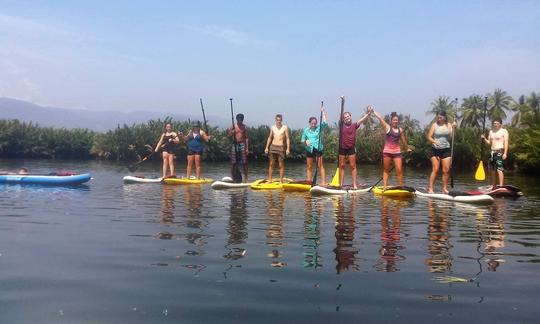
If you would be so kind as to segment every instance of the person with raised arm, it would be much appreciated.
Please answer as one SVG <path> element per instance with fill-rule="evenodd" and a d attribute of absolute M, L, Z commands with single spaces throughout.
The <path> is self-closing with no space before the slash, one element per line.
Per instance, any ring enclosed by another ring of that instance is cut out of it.
<path fill-rule="evenodd" d="M 313 179 L 313 168 L 314 160 L 320 172 L 322 180 L 321 184 L 324 186 L 326 183 L 326 176 L 323 161 L 323 154 L 324 146 L 322 140 L 321 142 L 322 131 L 328 126 L 326 113 L 323 106 L 321 109 L 321 113 L 322 119 L 318 127 L 318 122 L 316 117 L 309 117 L 309 126 L 305 128 L 301 137 L 301 142 L 305 144 L 306 153 L 307 175 L 307 180 L 310 181 Z"/>
<path fill-rule="evenodd" d="M 376 116 L 384 130 L 385 135 L 385 139 L 383 151 L 383 187 L 385 190 L 388 186 L 388 179 L 392 163 L 395 167 L 397 180 L 399 185 L 403 186 L 402 152 L 400 145 L 403 145 L 405 151 L 410 151 L 404 131 L 399 125 L 400 120 L 398 115 L 396 112 L 392 112 L 390 116 L 390 123 L 387 123 L 383 117 L 371 106 L 367 108 Z"/>
<path fill-rule="evenodd" d="M 344 112 L 341 119 L 342 120 L 341 129 L 341 140 L 339 144 L 338 156 L 339 176 L 339 186 L 343 188 L 345 172 L 344 174 L 346 162 L 350 165 L 351 169 L 352 185 L 353 189 L 357 189 L 356 151 L 356 131 L 360 126 L 368 117 L 370 113 L 368 110 L 362 117 L 355 122 L 352 122 L 352 116 L 350 112 Z"/>

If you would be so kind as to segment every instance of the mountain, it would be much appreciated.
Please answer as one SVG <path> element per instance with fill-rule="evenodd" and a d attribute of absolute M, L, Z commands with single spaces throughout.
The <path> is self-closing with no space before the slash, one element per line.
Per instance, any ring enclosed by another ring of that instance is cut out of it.
<path fill-rule="evenodd" d="M 72 109 L 42 106 L 20 100 L 4 97 L 0 97 L 0 119 L 17 119 L 21 121 L 37 123 L 41 126 L 46 126 L 72 128 L 86 128 L 101 132 L 113 129 L 120 125 L 131 125 L 135 123 L 143 123 L 153 119 L 163 119 L 166 117 L 171 117 L 177 121 L 184 121 L 188 119 L 197 120 L 201 119 L 200 115 L 177 114 L 172 114 L 156 111 L 142 111 L 124 112 L 109 110 L 104 111 Z M 212 116 L 208 116 L 207 119 L 212 121 L 211 126 L 228 127 L 228 121 L 222 118 Z"/>

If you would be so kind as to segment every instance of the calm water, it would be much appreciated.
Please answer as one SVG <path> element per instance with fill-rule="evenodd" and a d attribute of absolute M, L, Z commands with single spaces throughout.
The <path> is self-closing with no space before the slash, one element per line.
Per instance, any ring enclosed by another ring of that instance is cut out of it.
<path fill-rule="evenodd" d="M 540 294 L 540 190 L 538 181 L 509 174 L 509 183 L 522 187 L 527 196 L 518 200 L 498 199 L 493 206 L 479 207 L 421 199 L 402 200 L 384 199 L 369 194 L 341 197 L 311 197 L 307 194 L 284 194 L 280 192 L 255 192 L 250 190 L 214 191 L 208 186 L 123 185 L 121 177 L 129 173 L 124 166 L 105 163 L 29 161 L 24 164 L 36 173 L 61 169 L 91 172 L 94 178 L 86 187 L 70 188 L 0 185 L 0 323 L 38 323 L 231 322 L 304 322 L 308 323 L 407 322 L 460 322 L 497 323 L 537 322 L 540 312 L 537 305 Z M 377 166 L 359 166 L 361 182 L 371 183 L 381 177 Z M 406 169 L 407 184 L 425 187 L 427 173 Z M 227 174 L 228 164 L 204 165 L 207 175 L 217 179 Z M 447 275 L 473 280 L 471 282 L 441 283 L 434 279 Z M 292 164 L 286 174 L 291 177 L 304 176 L 304 165 Z M 472 181 L 472 174 L 461 174 L 456 177 L 456 186 Z M 263 177 L 265 171 L 261 165 L 251 169 L 252 179 Z M 160 165 L 148 165 L 140 169 L 147 174 L 157 174 Z M 18 161 L 0 161 L 0 168 L 16 168 Z"/>

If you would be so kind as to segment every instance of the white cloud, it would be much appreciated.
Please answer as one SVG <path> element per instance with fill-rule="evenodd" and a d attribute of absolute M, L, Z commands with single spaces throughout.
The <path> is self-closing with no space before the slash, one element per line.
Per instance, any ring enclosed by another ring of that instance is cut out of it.
<path fill-rule="evenodd" d="M 200 27 L 192 26 L 183 26 L 186 28 L 193 31 L 214 37 L 222 40 L 228 43 L 239 46 L 243 46 L 259 48 L 269 48 L 275 46 L 275 42 L 269 40 L 265 40 L 259 39 L 244 32 L 238 30 L 211 25 L 209 26 Z"/>

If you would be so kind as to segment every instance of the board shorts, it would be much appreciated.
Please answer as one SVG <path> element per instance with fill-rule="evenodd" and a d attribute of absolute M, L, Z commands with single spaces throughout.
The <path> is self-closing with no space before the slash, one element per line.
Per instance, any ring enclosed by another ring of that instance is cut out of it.
<path fill-rule="evenodd" d="M 314 149 L 310 152 L 311 151 L 306 151 L 306 157 L 309 158 L 321 157 L 323 154 L 323 152 L 316 150 L 318 149 Z"/>
<path fill-rule="evenodd" d="M 431 150 L 431 157 L 437 157 L 441 159 L 443 159 L 451 157 L 451 148 L 445 148 L 439 149 L 432 147 Z"/>
<path fill-rule="evenodd" d="M 231 145 L 231 149 L 230 160 L 232 164 L 237 164 L 235 163 L 243 164 L 247 164 L 247 151 L 245 143 L 236 143 L 238 144 L 233 144 Z M 238 153 L 238 160 L 237 158 L 237 154 L 235 153 Z M 236 145 L 236 149 L 235 148 Z"/>
<path fill-rule="evenodd" d="M 496 151 L 491 151 L 489 160 L 489 164 L 492 168 L 497 170 L 500 171 L 504 171 L 504 161 L 502 157 L 503 155 L 503 150 L 494 150 Z"/>
<path fill-rule="evenodd" d="M 188 156 L 193 155 L 202 155 L 203 151 L 202 150 L 200 151 L 195 151 L 189 150 L 187 154 Z"/>
<path fill-rule="evenodd" d="M 392 159 L 396 158 L 400 158 L 402 157 L 402 153 L 401 152 L 397 153 L 395 153 L 383 152 L 383 158 L 392 158 Z"/>
<path fill-rule="evenodd" d="M 354 147 L 350 147 L 352 148 L 340 148 L 338 154 L 341 155 L 348 156 L 352 155 L 356 155 L 356 148 Z"/>
<path fill-rule="evenodd" d="M 284 146 L 271 144 L 270 146 L 268 155 L 270 160 L 273 161 L 277 159 L 279 161 L 283 161 L 285 158 L 285 153 Z"/>

